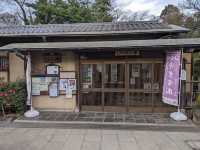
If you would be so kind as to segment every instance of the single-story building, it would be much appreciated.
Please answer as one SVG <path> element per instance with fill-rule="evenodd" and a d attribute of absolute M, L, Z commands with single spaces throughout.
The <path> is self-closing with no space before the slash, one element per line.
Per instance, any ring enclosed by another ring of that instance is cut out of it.
<path fill-rule="evenodd" d="M 6 81 L 14 81 L 18 79 L 24 79 L 27 66 L 27 57 L 30 61 L 31 77 L 31 96 L 30 101 L 27 101 L 28 106 L 32 102 L 33 107 L 40 110 L 75 111 L 75 110 L 86 111 L 147 112 L 167 112 L 174 111 L 175 107 L 162 103 L 163 78 L 165 67 L 166 51 L 183 51 L 184 63 L 183 67 L 186 71 L 186 82 L 192 81 L 192 51 L 200 46 L 200 39 L 180 39 L 180 35 L 189 31 L 188 29 L 182 27 L 151 21 L 141 21 L 139 22 L 122 22 L 90 23 L 62 24 L 35 25 L 17 26 L 6 26 L 0 27 L 0 79 Z M 191 86 L 185 86 L 186 93 L 191 93 Z"/>

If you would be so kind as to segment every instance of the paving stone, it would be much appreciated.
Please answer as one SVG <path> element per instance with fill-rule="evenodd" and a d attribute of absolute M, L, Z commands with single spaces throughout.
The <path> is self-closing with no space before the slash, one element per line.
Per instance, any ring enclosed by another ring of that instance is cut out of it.
<path fill-rule="evenodd" d="M 187 141 L 187 143 L 192 149 L 196 150 L 200 150 L 200 140 L 189 140 L 191 141 Z"/>
<path fill-rule="evenodd" d="M 99 122 L 103 122 L 104 120 L 104 118 L 94 118 L 94 120 L 92 121 Z"/>
<path fill-rule="evenodd" d="M 85 141 L 87 142 L 84 142 L 81 148 L 81 150 L 100 150 L 100 142 L 91 142 Z"/>

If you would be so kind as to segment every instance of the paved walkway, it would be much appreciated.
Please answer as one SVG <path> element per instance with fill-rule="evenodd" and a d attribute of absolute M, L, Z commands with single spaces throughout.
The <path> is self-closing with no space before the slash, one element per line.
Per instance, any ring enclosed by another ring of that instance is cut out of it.
<path fill-rule="evenodd" d="M 116 113 L 96 112 L 83 112 L 79 113 L 61 112 L 47 112 L 43 111 L 45 112 L 40 112 L 40 116 L 32 119 L 25 118 L 24 116 L 20 117 L 19 120 L 24 120 L 31 121 L 29 120 L 38 121 L 56 121 L 75 122 L 86 122 L 105 123 L 127 123 L 131 124 L 132 123 L 161 124 L 183 125 L 190 125 L 192 124 L 191 120 L 178 122 L 171 119 L 167 113 Z"/>
<path fill-rule="evenodd" d="M 200 149 L 200 133 L 190 132 L 177 132 L 155 131 L 146 131 L 124 130 L 95 130 L 87 129 L 89 130 L 77 129 L 56 129 L 34 128 L 0 128 L 0 150 L 192 150 L 192 147 L 198 149 L 198 145 Z"/>

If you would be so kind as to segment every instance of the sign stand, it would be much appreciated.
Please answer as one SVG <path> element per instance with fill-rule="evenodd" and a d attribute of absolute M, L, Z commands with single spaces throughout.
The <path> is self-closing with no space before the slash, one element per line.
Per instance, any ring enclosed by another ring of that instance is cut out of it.
<path fill-rule="evenodd" d="M 181 79 L 182 81 L 181 74 L 182 70 L 183 56 L 183 48 L 181 51 L 181 58 L 180 69 L 179 84 L 179 91 L 178 104 L 178 108 L 177 112 L 171 113 L 170 116 L 171 118 L 177 121 L 183 121 L 187 120 L 187 116 L 182 112 L 181 111 L 180 105 L 181 99 L 181 88 L 182 84 L 181 81 L 182 83 Z"/>

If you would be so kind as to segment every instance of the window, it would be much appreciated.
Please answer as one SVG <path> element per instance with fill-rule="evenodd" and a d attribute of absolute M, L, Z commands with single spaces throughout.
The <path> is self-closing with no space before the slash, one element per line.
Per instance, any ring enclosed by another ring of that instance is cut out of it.
<path fill-rule="evenodd" d="M 4 56 L 0 56 L 0 71 L 8 71 L 8 58 Z"/>

